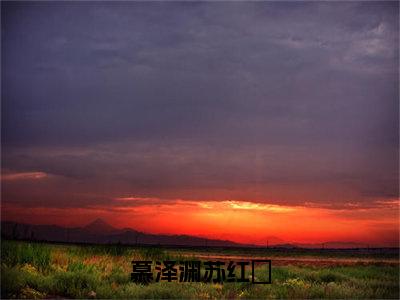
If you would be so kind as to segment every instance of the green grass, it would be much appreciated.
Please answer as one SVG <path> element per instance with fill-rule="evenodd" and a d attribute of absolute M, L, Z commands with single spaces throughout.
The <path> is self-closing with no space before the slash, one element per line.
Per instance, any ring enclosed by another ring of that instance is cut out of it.
<path fill-rule="evenodd" d="M 51 252 L 49 247 L 45 245 L 32 243 L 23 243 L 12 241 L 7 241 L 2 243 L 1 248 L 1 262 L 9 265 L 26 264 L 30 264 L 37 268 L 42 270 L 48 267 L 50 263 L 50 256 Z"/>
<path fill-rule="evenodd" d="M 272 285 L 257 285 L 249 283 L 227 283 L 221 284 L 199 283 L 160 282 L 141 286 L 130 281 L 131 260 L 152 260 L 183 259 L 182 253 L 168 251 L 155 247 L 136 248 L 118 245 L 102 246 L 91 246 L 40 244 L 11 241 L 2 241 L 1 250 L 1 298 L 53 298 L 57 297 L 80 298 L 127 298 L 154 299 L 169 298 L 208 299 L 295 298 L 384 298 L 397 299 L 399 295 L 399 265 L 380 265 L 376 264 L 364 265 L 320 267 L 316 266 L 286 266 L 278 267 L 272 266 Z M 256 269 L 257 278 L 262 280 L 267 278 L 266 270 Z"/>

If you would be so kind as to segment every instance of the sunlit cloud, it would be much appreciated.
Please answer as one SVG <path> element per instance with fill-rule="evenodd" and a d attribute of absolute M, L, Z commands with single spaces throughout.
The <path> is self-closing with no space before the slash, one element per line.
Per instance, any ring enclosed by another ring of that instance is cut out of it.
<path fill-rule="evenodd" d="M 295 211 L 295 208 L 278 205 L 274 205 L 266 204 L 256 203 L 241 201 L 226 201 L 232 208 L 236 209 L 257 210 L 265 211 L 278 212 L 284 212 Z"/>
<path fill-rule="evenodd" d="M 35 180 L 42 179 L 49 176 L 47 174 L 43 172 L 22 172 L 20 173 L 16 173 L 2 174 L 1 179 L 4 180 Z"/>
<path fill-rule="evenodd" d="M 177 206 L 195 206 L 201 209 L 218 209 L 233 210 L 266 211 L 279 213 L 288 212 L 292 212 L 297 209 L 293 206 L 287 206 L 271 204 L 251 202 L 247 201 L 233 200 L 211 201 L 197 201 L 178 199 L 165 199 L 146 197 L 129 196 L 127 197 L 118 197 L 114 198 L 114 201 L 129 205 L 129 204 L 136 205 L 148 206 L 155 205 L 162 205 L 163 207 L 172 205 Z"/>

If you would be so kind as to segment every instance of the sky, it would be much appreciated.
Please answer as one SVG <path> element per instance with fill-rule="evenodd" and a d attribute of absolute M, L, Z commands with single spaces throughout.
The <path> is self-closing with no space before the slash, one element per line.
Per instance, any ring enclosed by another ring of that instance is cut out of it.
<path fill-rule="evenodd" d="M 383 246 L 399 245 L 399 2 L 73 2 L 1 2 L 1 71 L 2 219 L 27 223 L 82 226 L 99 216 L 117 228 L 128 227 L 151 233 L 186 234 L 260 244 L 270 241 L 309 243 L 336 241 L 358 242 Z"/>

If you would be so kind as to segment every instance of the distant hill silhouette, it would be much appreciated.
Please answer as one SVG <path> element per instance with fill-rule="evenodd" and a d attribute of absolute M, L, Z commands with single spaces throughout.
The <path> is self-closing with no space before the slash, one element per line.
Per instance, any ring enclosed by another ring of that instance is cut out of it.
<path fill-rule="evenodd" d="M 143 245 L 160 245 L 205 246 L 234 247 L 253 246 L 241 244 L 226 240 L 209 239 L 186 235 L 161 235 L 144 233 L 129 228 L 121 229 L 116 229 L 102 219 L 97 219 L 83 227 L 67 228 L 55 225 L 35 225 L 10 222 L 6 221 L 1 223 L 1 231 L 2 237 L 14 239 L 35 240 L 39 241 L 60 242 L 87 243 L 97 243 L 101 244 L 112 243 L 120 243 L 134 245 L 138 244 Z"/>
<path fill-rule="evenodd" d="M 55 225 L 35 225 L 11 222 L 7 221 L 1 222 L 1 234 L 3 238 L 56 242 L 87 243 L 105 244 L 110 243 L 119 243 L 131 245 L 151 245 L 174 246 L 188 246 L 205 247 L 209 246 L 216 247 L 266 247 L 265 246 L 249 244 L 242 244 L 227 240 L 210 239 L 187 235 L 150 234 L 142 232 L 129 228 L 119 229 L 115 228 L 103 220 L 98 218 L 83 227 L 68 228 Z M 274 248 L 291 249 L 295 248 L 312 249 L 344 249 L 369 248 L 367 244 L 337 241 L 321 243 L 288 243 L 274 236 L 270 236 L 262 240 L 268 241 L 270 247 Z"/>

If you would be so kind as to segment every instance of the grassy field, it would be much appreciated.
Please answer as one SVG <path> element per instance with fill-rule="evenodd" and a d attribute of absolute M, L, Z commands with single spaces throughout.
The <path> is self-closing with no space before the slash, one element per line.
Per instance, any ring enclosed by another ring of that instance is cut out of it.
<path fill-rule="evenodd" d="M 214 250 L 203 251 L 171 249 L 130 247 L 113 245 L 103 246 L 61 245 L 2 240 L 1 247 L 1 298 L 54 298 L 58 297 L 79 298 L 187 298 L 195 299 L 245 298 L 386 298 L 399 299 L 399 267 L 397 256 L 387 258 L 384 254 L 376 256 L 366 255 L 360 258 L 352 256 L 343 258 L 341 254 L 328 256 L 311 252 L 293 255 L 293 259 L 288 261 L 285 253 L 285 263 L 279 263 L 280 257 L 279 252 L 257 251 L 257 257 L 272 258 L 272 285 L 259 285 L 248 283 L 226 282 L 222 284 L 202 283 L 161 282 L 142 285 L 131 282 L 132 260 L 190 260 L 197 257 L 202 260 L 205 252 L 210 259 L 225 255 Z M 245 260 L 250 259 L 248 255 L 235 251 L 226 255 L 234 255 Z M 261 279 L 267 275 L 265 271 L 257 270 L 256 274 Z M 320 264 L 324 260 L 331 263 Z"/>

